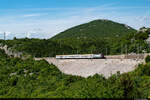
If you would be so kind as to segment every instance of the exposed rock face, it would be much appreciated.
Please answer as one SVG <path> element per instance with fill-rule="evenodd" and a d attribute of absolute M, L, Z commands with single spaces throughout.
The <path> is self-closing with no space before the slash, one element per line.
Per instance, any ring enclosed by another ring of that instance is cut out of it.
<path fill-rule="evenodd" d="M 9 49 L 7 45 L 4 45 L 0 44 L 0 49 L 3 49 L 8 56 L 11 56 L 21 58 L 23 54 L 22 52 L 14 52 L 10 47 Z"/>
<path fill-rule="evenodd" d="M 149 29 L 146 28 L 142 28 L 144 29 L 140 29 L 139 32 L 145 32 Z"/>

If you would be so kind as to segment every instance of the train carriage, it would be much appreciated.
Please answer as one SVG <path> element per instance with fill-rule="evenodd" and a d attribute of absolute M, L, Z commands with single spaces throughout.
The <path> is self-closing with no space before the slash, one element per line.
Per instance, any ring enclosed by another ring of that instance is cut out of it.
<path fill-rule="evenodd" d="M 102 54 L 77 54 L 75 55 L 56 55 L 56 59 L 103 59 L 104 57 L 104 55 Z"/>

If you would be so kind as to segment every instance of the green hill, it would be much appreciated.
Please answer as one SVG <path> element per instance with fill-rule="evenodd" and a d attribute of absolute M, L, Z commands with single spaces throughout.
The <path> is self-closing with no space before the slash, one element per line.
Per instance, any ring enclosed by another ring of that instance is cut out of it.
<path fill-rule="evenodd" d="M 105 55 L 114 55 L 125 54 L 126 52 L 126 47 L 128 47 L 127 53 L 142 53 L 143 51 L 150 52 L 150 48 L 148 44 L 144 41 L 148 38 L 148 34 L 150 34 L 150 31 L 148 30 L 144 32 L 142 27 L 141 31 L 135 32 L 137 31 L 128 26 L 128 31 L 127 28 L 125 25 L 117 23 L 110 21 L 104 21 L 108 24 L 108 23 L 112 23 L 115 24 L 111 26 L 116 27 L 123 27 L 125 28 L 112 28 L 117 30 L 118 29 L 123 30 L 123 29 L 126 31 L 121 31 L 122 33 L 119 38 L 113 37 L 113 35 L 112 34 L 108 35 L 108 33 L 106 38 L 101 37 L 105 34 L 99 34 L 99 36 L 94 36 L 96 35 L 91 34 L 86 35 L 87 38 L 78 38 L 69 36 L 65 37 L 65 34 L 67 35 L 70 34 L 63 33 L 56 36 L 51 39 L 27 39 L 29 38 L 20 39 L 14 38 L 14 40 L 9 40 L 3 41 L 5 40 L 0 40 L 0 44 L 4 44 L 11 48 L 15 51 L 23 52 L 24 54 L 28 54 L 33 56 L 34 57 L 55 57 L 56 55 L 73 54 L 89 54 L 93 53 L 95 54 L 102 53 Z M 89 24 L 92 23 L 91 25 L 95 25 L 93 23 L 98 23 L 102 22 L 102 20 L 95 20 L 95 21 L 88 23 Z M 82 24 L 84 25 L 76 26 L 78 27 L 82 26 L 87 25 L 87 24 Z M 73 28 L 69 30 L 73 30 L 77 28 Z M 93 36 L 95 38 L 89 38 Z M 105 32 L 109 31 L 105 29 L 106 30 Z M 140 51 L 139 48 L 139 44 L 140 46 Z M 109 25 L 106 26 L 109 26 L 110 24 Z"/>
<path fill-rule="evenodd" d="M 92 37 L 90 38 L 99 37 L 116 37 L 123 36 L 129 33 L 135 33 L 136 31 L 136 30 L 124 24 L 122 24 L 108 20 L 95 20 L 93 21 L 92 21 L 88 23 L 83 24 L 78 26 L 76 26 L 65 31 L 53 37 L 52 39 L 70 38 L 87 38 Z"/>

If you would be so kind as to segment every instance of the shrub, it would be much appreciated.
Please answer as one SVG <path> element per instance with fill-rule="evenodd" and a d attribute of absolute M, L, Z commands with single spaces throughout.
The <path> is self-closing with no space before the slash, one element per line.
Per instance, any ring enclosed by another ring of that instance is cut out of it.
<path fill-rule="evenodd" d="M 150 62 L 150 56 L 148 55 L 145 60 L 146 63 Z"/>

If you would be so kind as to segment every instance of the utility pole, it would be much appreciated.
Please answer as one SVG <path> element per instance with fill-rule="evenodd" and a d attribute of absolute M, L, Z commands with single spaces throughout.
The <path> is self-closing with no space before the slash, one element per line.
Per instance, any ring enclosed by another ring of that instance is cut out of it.
<path fill-rule="evenodd" d="M 138 43 L 138 55 L 140 51 L 139 45 Z"/>
<path fill-rule="evenodd" d="M 139 44 L 137 44 L 137 55 L 139 59 Z"/>
<path fill-rule="evenodd" d="M 106 55 L 107 57 L 107 53 L 108 51 L 106 47 Z"/>
<path fill-rule="evenodd" d="M 60 49 L 61 47 L 61 39 L 60 41 Z"/>
<path fill-rule="evenodd" d="M 139 52 L 138 56 L 139 56 L 140 59 L 140 43 L 138 46 Z"/>
<path fill-rule="evenodd" d="M 123 45 L 121 45 L 121 56 L 123 53 Z"/>
<path fill-rule="evenodd" d="M 128 53 L 127 45 L 125 45 L 125 58 L 129 58 L 127 57 Z"/>
<path fill-rule="evenodd" d="M 92 51 L 91 49 L 91 54 L 93 54 Z"/>
<path fill-rule="evenodd" d="M 142 46 L 140 44 L 140 50 L 142 53 Z"/>
<path fill-rule="evenodd" d="M 4 40 L 6 40 L 6 33 L 4 31 Z"/>
<path fill-rule="evenodd" d="M 121 56 L 122 54 L 122 44 L 121 46 Z"/>
<path fill-rule="evenodd" d="M 128 53 L 128 49 L 126 44 L 126 56 Z"/>

